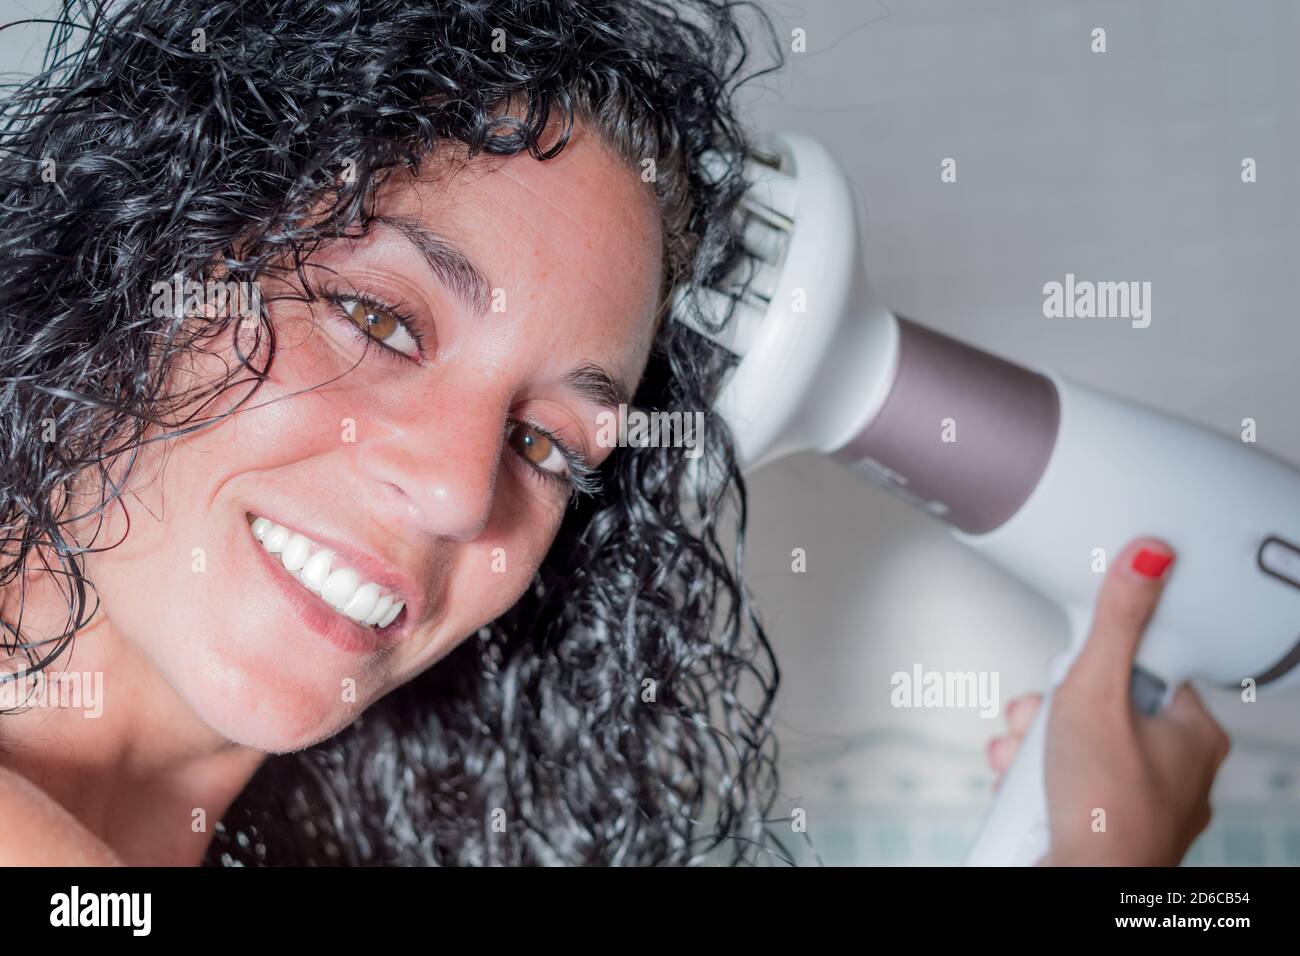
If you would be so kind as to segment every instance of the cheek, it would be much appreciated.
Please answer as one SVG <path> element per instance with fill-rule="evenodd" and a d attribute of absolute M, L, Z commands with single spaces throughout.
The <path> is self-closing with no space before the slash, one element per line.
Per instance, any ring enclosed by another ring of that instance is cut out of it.
<path fill-rule="evenodd" d="M 486 565 L 490 573 L 476 575 L 485 593 L 481 609 L 485 624 L 509 610 L 527 590 L 554 541 L 566 512 L 565 503 L 549 497 L 549 492 L 539 492 L 528 479 L 513 474 L 502 476 L 502 483 L 507 486 L 483 538 L 474 542 L 471 549 L 486 553 L 489 558 Z"/>
<path fill-rule="evenodd" d="M 446 577 L 441 600 L 447 613 L 437 624 L 437 631 L 443 637 L 424 644 L 419 657 L 404 668 L 403 679 L 413 676 L 513 607 L 528 589 L 553 542 L 563 515 L 562 509 L 546 509 L 525 505 L 509 508 L 504 518 L 500 512 L 476 540 L 459 548 L 453 568 Z M 516 519 L 508 512 L 527 511 L 527 519 Z"/>
<path fill-rule="evenodd" d="M 159 629 L 176 630 L 190 625 L 202 606 L 205 574 L 215 549 L 210 533 L 196 516 L 195 501 L 206 491 L 194 472 L 190 440 L 152 443 L 142 448 L 122 495 L 94 515 L 77 523 L 76 539 L 97 549 L 85 555 L 85 572 L 109 618 L 125 636 Z M 89 474 L 80 480 L 81 501 L 86 508 L 98 508 L 101 498 L 99 477 Z"/>

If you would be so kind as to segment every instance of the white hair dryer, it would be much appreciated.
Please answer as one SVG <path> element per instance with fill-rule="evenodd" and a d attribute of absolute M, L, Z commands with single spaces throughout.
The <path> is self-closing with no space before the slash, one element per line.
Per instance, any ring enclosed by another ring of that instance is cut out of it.
<path fill-rule="evenodd" d="M 730 323 L 715 335 L 678 305 L 677 316 L 742 358 L 726 382 L 716 408 L 733 430 L 742 467 L 750 469 L 796 451 L 814 450 L 830 456 L 949 524 L 956 539 L 997 563 L 1065 609 L 1073 629 L 1070 649 L 1053 661 L 1050 683 L 1059 683 L 1083 643 L 1102 576 L 1093 570 L 1096 548 L 1113 555 L 1140 534 L 1160 536 L 1176 549 L 1179 561 L 1139 649 L 1130 692 L 1143 713 L 1156 713 L 1185 679 L 1241 687 L 1246 679 L 1273 687 L 1300 679 L 1300 471 L 1245 444 L 1068 380 L 1050 371 L 1015 364 L 898 317 L 873 302 L 865 281 L 854 199 L 846 176 L 823 147 L 805 136 L 780 134 L 744 160 L 749 188 L 741 207 L 747 259 L 739 270 L 705 296 Z M 1050 695 L 1001 785 L 967 862 L 974 865 L 1033 864 L 1048 850 L 1043 753 Z M 712 153 L 705 166 L 727 161 Z"/>

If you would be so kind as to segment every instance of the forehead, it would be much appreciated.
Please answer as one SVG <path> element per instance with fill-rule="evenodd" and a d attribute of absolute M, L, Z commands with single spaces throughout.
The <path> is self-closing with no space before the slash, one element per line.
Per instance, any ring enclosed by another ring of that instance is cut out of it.
<path fill-rule="evenodd" d="M 652 184 L 642 181 L 639 171 L 615 153 L 589 128 L 578 124 L 566 149 L 552 159 L 540 161 L 525 153 L 507 157 L 479 157 L 469 162 L 431 159 L 418 177 L 406 177 L 380 195 L 379 212 L 412 217 L 458 246 L 479 267 L 495 290 L 504 294 L 506 314 L 547 319 L 544 328 L 533 328 L 557 345 L 598 353 L 632 384 L 638 379 L 653 336 L 660 296 L 663 265 L 661 219 Z"/>

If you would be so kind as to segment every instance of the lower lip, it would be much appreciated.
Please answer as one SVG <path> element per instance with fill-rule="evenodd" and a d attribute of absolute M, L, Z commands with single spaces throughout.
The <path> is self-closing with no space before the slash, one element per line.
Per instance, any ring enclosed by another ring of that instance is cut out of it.
<path fill-rule="evenodd" d="M 247 537 L 270 576 L 278 586 L 301 621 L 307 628 L 339 649 L 350 654 L 370 654 L 384 649 L 397 642 L 407 613 L 403 610 L 395 621 L 386 628 L 378 629 L 359 624 L 337 612 L 321 598 L 308 590 L 290 574 L 277 557 L 270 554 L 249 532 Z"/>

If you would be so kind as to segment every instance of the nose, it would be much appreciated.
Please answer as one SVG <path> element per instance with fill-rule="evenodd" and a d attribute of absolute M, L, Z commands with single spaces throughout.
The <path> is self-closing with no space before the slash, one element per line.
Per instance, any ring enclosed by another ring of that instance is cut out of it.
<path fill-rule="evenodd" d="M 417 527 L 431 536 L 462 541 L 471 540 L 484 530 L 493 508 L 496 478 L 506 429 L 506 411 L 500 404 L 467 394 L 451 402 L 434 399 L 403 415 L 384 417 L 368 424 L 374 435 L 357 435 L 362 470 L 369 487 L 369 507 L 376 510 L 377 517 L 397 527 Z M 367 424 L 358 419 L 358 430 L 367 429 Z"/>

